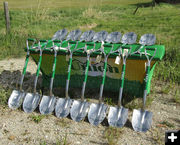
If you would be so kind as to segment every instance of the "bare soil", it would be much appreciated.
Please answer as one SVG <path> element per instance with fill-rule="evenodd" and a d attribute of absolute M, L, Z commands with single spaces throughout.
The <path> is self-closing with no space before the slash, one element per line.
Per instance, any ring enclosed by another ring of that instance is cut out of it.
<path fill-rule="evenodd" d="M 153 92 L 147 97 L 154 97 L 154 98 L 150 106 L 146 109 L 153 112 L 153 121 L 151 129 L 145 133 L 139 133 L 134 131 L 131 124 L 132 114 L 132 110 L 129 110 L 128 120 L 125 126 L 121 129 L 115 129 L 115 136 L 113 130 L 114 129 L 108 127 L 107 118 L 100 126 L 93 126 L 88 123 L 87 118 L 79 123 L 72 121 L 69 117 L 62 119 L 56 118 L 54 114 L 46 116 L 41 116 L 42 120 L 37 123 L 33 120 L 33 116 L 41 115 L 38 110 L 30 114 L 26 114 L 21 108 L 17 110 L 13 110 L 9 109 L 7 105 L 3 106 L 0 106 L 0 144 L 19 145 L 47 144 L 54 144 L 63 143 L 67 139 L 67 144 L 76 145 L 98 145 L 119 144 L 137 145 L 142 144 L 146 145 L 155 144 L 164 144 L 165 136 L 165 131 L 170 130 L 175 130 L 180 129 L 180 105 L 173 101 L 173 94 L 170 90 L 168 93 L 164 94 L 162 90 L 165 84 L 164 82 L 153 82 Z M 0 85 L 6 88 L 14 89 L 16 83 L 19 78 L 21 71 L 24 65 L 25 58 L 20 58 L 18 59 L 7 59 L 0 62 Z M 32 77 L 34 76 L 36 69 L 34 62 L 31 59 L 28 65 L 28 70 L 27 76 L 25 80 L 24 87 L 25 90 L 31 90 L 32 85 L 33 81 Z M 80 95 L 79 91 L 74 95 Z M 110 134 L 106 134 L 109 128 Z M 98 93 L 93 94 L 97 95 Z M 110 135 L 112 132 L 112 136 Z"/>

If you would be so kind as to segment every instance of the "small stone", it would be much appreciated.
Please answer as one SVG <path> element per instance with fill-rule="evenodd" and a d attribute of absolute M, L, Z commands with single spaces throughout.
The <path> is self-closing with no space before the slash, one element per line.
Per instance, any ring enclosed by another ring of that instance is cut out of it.
<path fill-rule="evenodd" d="M 16 138 L 14 137 L 16 136 L 12 135 L 7 138 L 10 140 L 14 140 Z"/>
<path fill-rule="evenodd" d="M 9 131 L 5 129 L 4 128 L 4 133 L 8 133 Z"/>

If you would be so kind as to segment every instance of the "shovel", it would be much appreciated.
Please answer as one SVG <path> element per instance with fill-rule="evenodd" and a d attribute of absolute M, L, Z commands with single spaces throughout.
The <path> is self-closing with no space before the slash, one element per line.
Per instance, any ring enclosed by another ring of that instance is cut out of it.
<path fill-rule="evenodd" d="M 139 110 L 135 109 L 133 110 L 132 125 L 134 130 L 140 132 L 145 132 L 149 130 L 151 126 L 152 122 L 152 112 L 145 110 L 146 97 L 147 97 L 148 82 L 150 69 L 150 65 L 152 60 L 156 53 L 156 48 L 154 49 L 154 53 L 152 57 L 150 59 L 149 56 L 147 54 L 146 50 L 150 49 L 149 48 L 145 48 L 144 51 L 145 51 L 145 55 L 147 59 L 146 74 L 145 81 L 145 85 L 143 97 L 143 105 L 142 109 Z M 142 36 L 140 40 L 140 44 L 144 46 L 147 45 L 154 45 L 156 39 L 154 35 L 150 34 L 146 34 Z M 151 48 L 150 50 L 152 50 Z"/>
<path fill-rule="evenodd" d="M 52 93 L 54 79 L 56 66 L 57 52 L 56 48 L 54 46 L 54 60 L 52 74 L 50 85 L 50 95 L 48 96 L 43 95 L 42 99 L 40 103 L 39 108 L 41 114 L 49 114 L 53 112 L 55 106 L 56 100 L 56 99 L 53 94 L 53 91 Z"/>
<path fill-rule="evenodd" d="M 47 43 L 43 43 L 41 47 L 41 45 L 39 41 L 39 45 L 38 49 L 40 52 L 38 64 L 37 68 L 36 75 L 34 82 L 34 92 L 32 93 L 27 93 L 24 100 L 23 105 L 23 109 L 26 113 L 30 113 L 34 111 L 38 105 L 40 100 L 40 93 L 39 95 L 36 91 L 37 83 L 39 75 L 41 65 L 42 59 L 42 55 L 43 49 L 42 51 L 43 47 L 44 47 L 49 43 L 53 41 L 51 40 L 50 39 Z"/>
<path fill-rule="evenodd" d="M 105 80 L 107 65 L 107 60 L 109 56 L 112 52 L 114 45 L 112 45 L 112 47 L 109 53 L 107 55 L 103 50 L 104 56 L 104 69 L 102 77 L 103 77 L 102 82 L 100 89 L 99 103 L 97 104 L 93 103 L 90 105 L 90 109 L 88 114 L 88 118 L 89 122 L 93 125 L 97 125 L 96 126 L 100 124 L 104 119 L 106 117 L 106 113 L 108 106 L 102 103 L 102 99 L 103 91 Z M 110 36 L 107 37 L 108 41 L 110 43 L 118 43 L 120 41 L 121 35 L 122 34 L 117 33 L 116 36 L 114 32 L 113 34 L 110 34 L 112 38 L 111 39 L 109 39 Z M 111 40 L 110 42 L 109 40 L 110 40 Z"/>
<path fill-rule="evenodd" d="M 96 126 L 100 124 L 104 119 L 106 116 L 106 111 L 108 106 L 103 103 L 102 104 L 102 99 L 103 91 L 105 80 L 107 65 L 107 56 L 105 56 L 104 61 L 105 59 L 104 63 L 104 67 L 102 83 L 100 89 L 99 103 L 98 104 L 92 103 L 90 106 L 89 112 L 88 114 L 88 118 L 89 122 L 93 125 L 97 125 Z"/>
<path fill-rule="evenodd" d="M 81 101 L 75 100 L 73 102 L 70 112 L 71 117 L 74 121 L 79 122 L 83 119 L 84 119 L 88 111 L 89 105 L 90 105 L 89 102 L 87 102 L 84 98 L 85 90 L 88 74 L 89 67 L 90 61 L 90 56 L 91 50 L 88 51 L 87 48 L 87 44 L 85 47 L 85 50 L 87 54 L 87 62 L 85 72 L 85 76 L 83 84 L 81 97 Z M 82 34 L 82 38 L 81 36 L 80 40 L 84 39 L 86 41 L 91 41 L 94 35 L 94 31 L 87 31 L 87 34 L 85 34 L 85 38 Z M 93 49 L 94 50 L 95 48 L 95 44 Z"/>
<path fill-rule="evenodd" d="M 25 76 L 28 63 L 30 54 L 29 47 L 29 41 L 33 41 L 34 42 L 33 44 L 34 46 L 35 40 L 33 39 L 27 39 L 26 43 L 27 45 L 27 53 L 25 63 L 22 74 L 20 82 L 20 89 L 14 90 L 13 91 L 8 101 L 8 104 L 9 108 L 14 109 L 16 109 L 20 107 L 22 103 L 26 93 L 24 92 L 22 88 L 24 77 Z"/>
<path fill-rule="evenodd" d="M 46 115 L 52 113 L 55 107 L 56 99 L 53 94 L 52 89 L 53 89 L 53 85 L 55 74 L 56 67 L 57 55 L 58 47 L 54 45 L 54 41 L 53 43 L 54 57 L 54 61 L 53 65 L 52 74 L 50 85 L 50 94 L 49 96 L 43 95 L 42 99 L 39 106 L 40 113 L 45 115 L 46 113 Z M 63 29 L 64 30 L 61 30 L 55 33 L 55 34 L 52 39 L 60 40 L 62 42 L 64 39 L 67 33 L 67 30 Z"/>
<path fill-rule="evenodd" d="M 75 47 L 72 51 L 71 48 L 72 45 L 69 45 L 69 42 L 68 44 L 68 48 L 67 48 L 70 53 L 69 59 L 68 72 L 68 76 L 66 82 L 65 98 L 59 98 L 57 101 L 55 108 L 55 113 L 58 118 L 62 118 L 68 116 L 72 102 L 72 101 L 69 96 L 68 94 L 69 86 L 70 77 L 72 64 L 72 60 L 73 52 L 76 51 L 77 45 L 78 47 L 78 42 L 77 42 Z M 80 38 L 81 32 L 80 30 L 73 30 L 75 31 L 71 31 L 67 37 L 68 40 L 72 40 L 74 41 L 78 40 L 79 36 Z"/>
<path fill-rule="evenodd" d="M 120 47 L 119 56 L 121 53 L 123 60 L 123 62 L 121 76 L 120 82 L 121 81 L 120 85 L 119 94 L 118 106 L 116 107 L 110 107 L 109 113 L 108 116 L 108 122 L 110 126 L 117 127 L 123 127 L 127 120 L 128 114 L 128 109 L 123 107 L 122 104 L 122 97 L 124 82 L 125 73 L 126 65 L 126 61 L 128 57 L 131 53 L 131 47 L 130 50 L 125 54 L 126 53 L 121 51 L 126 48 L 123 47 L 127 44 L 132 44 L 136 42 L 137 35 L 135 33 L 131 32 L 129 33 L 127 33 L 123 36 L 122 41 L 123 44 L 121 48 Z"/>

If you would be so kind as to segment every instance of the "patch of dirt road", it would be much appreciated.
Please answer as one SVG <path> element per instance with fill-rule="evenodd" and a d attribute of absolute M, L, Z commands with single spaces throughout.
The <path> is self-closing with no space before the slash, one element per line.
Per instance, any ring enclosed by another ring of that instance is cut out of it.
<path fill-rule="evenodd" d="M 78 145 L 102 145 L 115 144 L 122 145 L 120 144 L 137 145 L 142 144 L 146 145 L 153 144 L 164 144 L 165 134 L 165 130 L 175 130 L 180 129 L 180 105 L 176 104 L 172 99 L 173 95 L 171 92 L 165 94 L 161 91 L 164 85 L 164 83 L 156 82 L 154 87 L 154 91 L 147 97 L 153 96 L 154 98 L 151 104 L 147 109 L 153 113 L 153 121 L 151 129 L 145 133 L 139 133 L 134 131 L 131 124 L 132 115 L 132 111 L 129 109 L 128 120 L 125 126 L 121 129 L 116 129 L 117 136 L 111 136 L 111 130 L 113 135 L 113 129 L 108 127 L 107 120 L 106 120 L 100 125 L 96 127 L 87 122 L 87 117 L 85 120 L 78 123 L 73 121 L 69 117 L 62 119 L 57 118 L 54 114 L 46 116 L 41 116 L 38 110 L 30 114 L 26 114 L 21 108 L 17 110 L 12 110 L 5 106 L 0 106 L 0 144 L 19 145 L 23 145 L 30 144 L 28 145 L 39 144 L 55 144 L 62 143 L 67 139 L 67 144 Z M 8 59 L 0 61 L 0 85 L 7 88 L 13 89 L 20 75 L 22 69 L 24 65 L 24 58 L 17 59 Z M 30 60 L 27 71 L 28 71 L 27 76 L 30 79 L 25 79 L 25 90 L 31 88 L 33 83 L 32 77 L 34 76 L 36 69 L 34 62 Z M 40 115 L 41 119 L 38 123 L 36 123 L 33 116 L 39 117 Z M 109 128 L 110 134 L 107 135 L 107 131 Z M 76 93 L 77 96 L 81 94 Z"/>

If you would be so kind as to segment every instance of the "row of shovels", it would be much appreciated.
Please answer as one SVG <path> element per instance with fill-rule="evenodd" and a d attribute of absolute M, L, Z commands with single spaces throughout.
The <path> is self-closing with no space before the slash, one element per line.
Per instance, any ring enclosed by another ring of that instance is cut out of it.
<path fill-rule="evenodd" d="M 138 110 L 134 109 L 133 114 L 132 121 L 132 125 L 135 131 L 145 132 L 151 127 L 152 121 L 152 112 L 146 111 L 145 109 L 145 105 L 147 93 L 147 83 L 149 78 L 150 66 L 151 61 L 155 55 L 156 51 L 156 48 L 153 48 L 154 53 L 153 56 L 146 52 L 150 49 L 145 47 L 148 45 L 154 45 L 156 39 L 154 35 L 150 34 L 146 34 L 141 37 L 139 43 L 141 46 L 136 50 L 138 51 L 131 52 L 131 48 L 125 46 L 127 45 L 131 45 L 136 43 L 137 35 L 132 32 L 127 33 L 122 36 L 120 32 L 113 32 L 109 34 L 105 31 L 101 31 L 96 33 L 92 30 L 84 32 L 81 36 L 81 30 L 73 30 L 68 34 L 67 29 L 63 29 L 56 32 L 52 39 L 45 42 L 38 41 L 38 45 L 34 45 L 36 40 L 32 39 L 27 39 L 27 54 L 24 67 L 21 78 L 20 83 L 20 87 L 13 91 L 8 101 L 8 104 L 11 109 L 18 109 L 23 103 L 23 109 L 26 113 L 30 113 L 34 111 L 39 105 L 39 109 L 41 114 L 51 114 L 55 109 L 55 115 L 60 118 L 66 117 L 70 114 L 71 118 L 75 121 L 78 122 L 84 119 L 88 113 L 88 118 L 89 122 L 93 125 L 98 125 L 105 119 L 108 106 L 104 104 L 102 98 L 105 81 L 108 58 L 112 53 L 118 53 L 118 56 L 116 58 L 116 63 L 119 64 L 118 59 L 122 58 L 123 62 L 121 75 L 120 82 L 119 97 L 117 107 L 111 106 L 109 110 L 108 117 L 108 121 L 110 126 L 117 127 L 123 127 L 127 121 L 128 115 L 128 109 L 123 107 L 122 102 L 122 96 L 123 92 L 124 82 L 126 67 L 126 61 L 128 57 L 133 54 L 141 54 L 145 55 L 147 59 L 145 83 L 143 99 L 143 105 L 142 109 Z M 85 100 L 85 91 L 88 74 L 90 62 L 90 57 L 92 53 L 97 51 L 101 52 L 99 53 L 104 56 L 104 69 L 102 75 L 102 82 L 100 88 L 99 99 L 99 103 L 90 103 Z M 82 92 L 79 100 L 73 100 L 70 98 L 68 93 L 71 73 L 71 69 L 72 63 L 73 53 L 82 49 L 85 54 L 86 52 L 86 68 L 84 74 L 84 80 L 82 86 Z M 69 55 L 68 74 L 66 82 L 65 98 L 56 98 L 53 94 L 53 84 L 55 76 L 56 67 L 57 61 L 57 52 L 62 49 L 66 51 Z M 36 89 L 44 50 L 49 50 L 54 52 L 54 60 L 52 68 L 52 74 L 50 82 L 50 90 L 49 95 L 45 95 L 41 96 Z M 39 52 L 39 60 L 37 65 L 37 69 L 36 76 L 34 82 L 34 86 L 33 93 L 25 92 L 22 87 L 25 74 L 29 59 L 30 52 L 31 47 L 32 48 Z M 77 47 L 80 42 L 84 42 L 84 47 L 80 48 Z M 118 43 L 122 44 L 117 50 L 113 45 Z M 96 42 L 101 43 L 101 47 L 98 49 L 96 49 Z M 67 47 L 62 47 L 63 41 L 68 43 Z M 29 40 L 34 42 L 32 46 L 29 46 Z M 49 43 L 54 44 L 50 47 L 47 47 Z M 105 47 L 106 44 L 110 44 L 111 47 Z M 93 41 L 93 49 L 92 44 L 88 43 Z M 77 43 L 71 43 L 72 41 Z"/>

